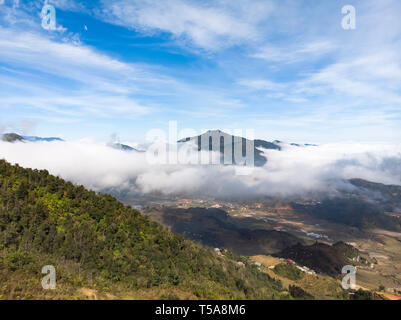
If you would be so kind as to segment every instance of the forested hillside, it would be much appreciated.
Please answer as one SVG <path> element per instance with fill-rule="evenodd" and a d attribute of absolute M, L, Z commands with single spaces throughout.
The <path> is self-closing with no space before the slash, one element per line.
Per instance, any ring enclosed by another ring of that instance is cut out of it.
<path fill-rule="evenodd" d="M 230 253 L 223 257 L 217 255 L 210 249 L 198 245 L 168 231 L 159 224 L 152 222 L 135 210 L 121 203 L 111 196 L 99 194 L 53 176 L 46 171 L 31 170 L 12 165 L 0 159 L 0 298 L 77 298 L 76 291 L 84 287 L 93 288 L 109 297 L 114 294 L 118 297 L 149 297 L 146 292 L 164 292 L 164 296 L 151 296 L 155 298 L 179 298 L 184 296 L 193 298 L 264 299 L 283 297 L 281 284 L 260 271 L 245 258 Z M 57 273 L 57 289 L 53 292 L 44 292 L 40 286 L 41 268 L 45 265 L 55 265 Z M 237 264 L 241 260 L 245 265 Z"/>

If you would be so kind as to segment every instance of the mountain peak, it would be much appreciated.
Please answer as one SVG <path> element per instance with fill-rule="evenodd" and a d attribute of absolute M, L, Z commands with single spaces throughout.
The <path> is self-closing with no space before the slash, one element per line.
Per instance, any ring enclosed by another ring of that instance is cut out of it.
<path fill-rule="evenodd" d="M 0 140 L 2 140 L 8 142 L 14 142 L 18 141 L 29 142 L 36 142 L 43 141 L 47 142 L 58 141 L 64 141 L 63 139 L 56 137 L 45 137 L 45 138 L 34 136 L 24 136 L 14 133 L 6 133 L 2 135 Z"/>
<path fill-rule="evenodd" d="M 23 141 L 24 139 L 23 137 L 15 133 L 6 133 L 1 136 L 1 140 L 8 142 L 10 142 Z"/>

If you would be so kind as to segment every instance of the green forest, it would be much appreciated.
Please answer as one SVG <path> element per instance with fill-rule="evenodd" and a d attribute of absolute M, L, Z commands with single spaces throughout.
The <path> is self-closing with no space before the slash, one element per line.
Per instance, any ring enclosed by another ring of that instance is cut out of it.
<path fill-rule="evenodd" d="M 51 175 L 45 170 L 25 169 L 0 159 L 0 299 L 42 299 L 54 298 L 67 299 L 81 298 L 77 293 L 80 288 L 92 288 L 104 297 L 172 299 L 187 298 L 196 299 L 270 299 L 291 298 L 280 282 L 259 271 L 247 258 L 231 253 L 225 256 L 219 256 L 209 249 L 170 232 L 162 226 L 150 220 L 139 212 L 121 203 L 111 196 L 90 191 Z M 57 275 L 57 290 L 43 290 L 41 286 L 41 270 L 44 265 L 55 265 Z"/>

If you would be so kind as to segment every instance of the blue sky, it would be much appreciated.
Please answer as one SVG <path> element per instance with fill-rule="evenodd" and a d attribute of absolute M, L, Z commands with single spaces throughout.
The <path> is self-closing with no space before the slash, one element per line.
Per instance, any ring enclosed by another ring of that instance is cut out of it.
<path fill-rule="evenodd" d="M 45 1 L 0 0 L 0 130 L 45 136 L 60 136 L 66 139 L 89 137 L 106 141 L 114 132 L 124 141 L 143 141 L 147 131 L 156 128 L 167 130 L 168 121 L 178 121 L 179 129 L 190 128 L 200 132 L 205 129 L 254 129 L 256 137 L 296 142 L 331 142 L 335 141 L 400 142 L 401 135 L 401 2 L 396 0 L 373 1 L 255 0 L 198 0 L 124 0 L 106 1 L 48 0 L 56 8 L 57 30 L 42 29 L 40 13 Z M 356 30 L 344 30 L 341 26 L 343 6 L 348 4 L 356 8 Z"/>

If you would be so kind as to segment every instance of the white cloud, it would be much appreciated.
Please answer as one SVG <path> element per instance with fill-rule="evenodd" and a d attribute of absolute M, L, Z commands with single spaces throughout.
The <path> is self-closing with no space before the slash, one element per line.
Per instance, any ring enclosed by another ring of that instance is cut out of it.
<path fill-rule="evenodd" d="M 123 62 L 98 52 L 92 48 L 82 45 L 75 45 L 68 42 L 61 42 L 53 41 L 35 32 L 26 32 L 0 28 L 0 60 L 7 65 L 6 72 L 0 75 L 0 82 L 2 86 L 0 99 L 2 108 L 17 106 L 33 107 L 67 115 L 72 112 L 76 115 L 81 114 L 91 114 L 97 116 L 123 114 L 129 117 L 149 113 L 153 108 L 143 104 L 133 97 L 137 92 L 160 92 L 170 84 L 170 88 L 165 92 L 170 92 L 175 80 L 146 71 L 146 66 L 137 66 Z M 60 85 L 60 81 L 66 85 Z"/>
<path fill-rule="evenodd" d="M 283 47 L 275 47 L 270 44 L 263 48 L 258 52 L 250 55 L 251 57 L 265 60 L 273 62 L 280 62 L 288 64 L 297 62 L 306 61 L 310 61 L 317 58 L 329 53 L 331 53 L 338 47 L 333 43 L 326 40 L 316 41 L 308 43 L 299 45 L 298 46 L 290 44 Z"/>
<path fill-rule="evenodd" d="M 284 83 L 279 83 L 272 81 L 268 79 L 243 79 L 238 81 L 238 85 L 245 86 L 251 88 L 255 90 L 272 91 L 281 91 L 287 88 L 287 85 Z"/>
<path fill-rule="evenodd" d="M 264 48 L 251 51 L 250 56 L 257 58 L 254 64 L 259 65 L 259 60 L 266 61 L 269 68 L 261 68 L 261 73 L 255 72 L 239 84 L 254 90 L 255 95 L 259 95 L 262 104 L 265 99 L 274 99 L 273 104 L 281 99 L 283 111 L 275 117 L 276 125 L 290 123 L 300 128 L 314 130 L 322 136 L 329 132 L 335 132 L 339 139 L 360 137 L 364 135 L 371 138 L 374 134 L 384 140 L 396 140 L 400 133 L 401 120 L 399 111 L 401 107 L 400 79 L 401 63 L 400 59 L 401 43 L 399 36 L 401 4 L 395 0 L 374 1 L 369 0 L 354 2 L 357 12 L 357 30 L 346 31 L 341 28 L 341 6 L 334 3 L 317 4 L 307 10 L 301 5 L 292 5 L 288 2 L 283 3 L 282 18 L 275 25 L 277 32 L 267 39 Z M 265 106 L 270 108 L 273 103 L 269 100 Z M 297 102 L 296 106 L 286 102 Z"/>
<path fill-rule="evenodd" d="M 371 103 L 373 101 L 380 104 L 386 104 L 390 106 L 393 104 L 400 105 L 401 101 L 401 96 L 398 89 L 401 84 L 401 79 L 400 75 L 401 67 L 398 54 L 389 50 L 385 51 L 384 50 L 373 54 L 359 56 L 338 62 L 328 66 L 309 76 L 306 80 L 299 83 L 299 92 L 308 93 L 312 93 L 317 92 L 322 94 L 326 94 L 332 91 L 355 98 L 359 97 Z"/>
<path fill-rule="evenodd" d="M 84 4 L 80 3 L 79 1 L 71 0 L 48 0 L 48 4 L 54 5 L 53 6 L 57 9 L 59 9 L 67 11 L 78 11 L 80 12 L 87 11 L 87 10 Z"/>
<path fill-rule="evenodd" d="M 170 1 L 132 0 L 104 1 L 86 9 L 78 1 L 60 0 L 48 0 L 61 10 L 83 11 L 96 17 L 150 36 L 169 35 L 179 44 L 216 51 L 207 55 L 206 64 L 202 56 L 186 70 L 182 84 L 173 77 L 184 74 L 183 69 L 177 70 L 125 62 L 69 38 L 59 42 L 55 33 L 40 33 L 40 17 L 17 16 L 20 21 L 11 29 L 0 28 L 0 60 L 4 66 L 0 71 L 0 109 L 10 118 L 26 117 L 67 121 L 80 121 L 85 116 L 111 119 L 134 118 L 162 110 L 164 114 L 158 114 L 151 118 L 157 121 L 175 117 L 191 122 L 190 126 L 252 126 L 256 123 L 263 124 L 255 130 L 264 131 L 268 122 L 271 137 L 280 139 L 280 132 L 292 132 L 288 139 L 323 140 L 366 138 L 376 134 L 379 139 L 397 141 L 400 134 L 400 66 L 399 54 L 401 47 L 399 37 L 401 4 L 395 0 L 371 1 L 356 1 L 358 25 L 356 30 L 348 32 L 341 29 L 341 7 L 334 3 L 315 3 L 306 9 L 303 2 L 283 1 L 174 0 Z M 44 1 L 36 1 L 35 14 L 39 13 Z M 33 3 L 22 1 L 20 7 L 29 6 Z M 217 51 L 235 45 L 234 50 Z M 172 77 L 162 75 L 172 73 Z"/>
<path fill-rule="evenodd" d="M 271 1 L 253 1 L 252 4 L 243 0 L 234 2 L 221 0 L 217 1 L 205 1 L 201 2 L 177 0 L 166 1 L 148 0 L 131 1 L 123 0 L 116 1 L 102 1 L 103 5 L 102 17 L 109 22 L 149 34 L 156 32 L 165 32 L 177 39 L 207 50 L 215 50 L 225 47 L 245 42 L 251 42 L 261 37 L 257 24 L 267 19 L 273 8 Z"/>
<path fill-rule="evenodd" d="M 49 170 L 51 173 L 98 191 L 104 190 L 118 192 L 145 193 L 145 194 L 157 192 L 168 195 L 177 194 L 181 195 L 229 197 L 242 196 L 265 196 L 269 195 L 282 196 L 294 196 L 312 192 L 334 192 L 338 186 L 343 185 L 343 179 L 362 178 L 377 182 L 401 185 L 399 170 L 401 163 L 401 144 L 381 144 L 336 143 L 312 147 L 300 147 L 284 146 L 283 151 L 267 150 L 266 154 L 269 160 L 265 167 L 255 168 L 250 176 L 236 176 L 234 168 L 229 166 L 169 165 L 152 165 L 147 162 L 145 154 L 116 150 L 91 140 L 82 140 L 73 142 L 29 143 L 10 143 L 0 142 L 0 157 L 12 163 L 18 163 L 22 166 Z"/>
<path fill-rule="evenodd" d="M 14 109 L 14 115 L 23 114 L 28 109 L 29 118 L 42 119 L 55 119 L 59 122 L 79 121 L 89 117 L 102 118 L 116 118 L 133 119 L 156 112 L 176 113 L 207 114 L 206 106 L 214 112 L 219 111 L 224 117 L 227 113 L 227 109 L 241 107 L 241 101 L 231 98 L 229 93 L 180 81 L 165 74 L 167 70 L 161 70 L 160 66 L 129 63 L 104 54 L 94 48 L 66 39 L 59 41 L 38 32 L 0 27 L 0 60 L 7 66 L 1 68 L 0 79 L 0 108 L 5 111 Z M 47 114 L 36 114 L 35 109 Z M 178 107 L 184 102 L 186 108 Z M 168 104 L 163 103 L 164 99 L 169 100 Z M 172 100 L 176 108 L 171 106 Z"/>

